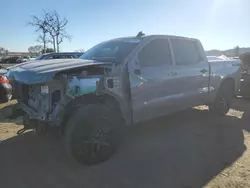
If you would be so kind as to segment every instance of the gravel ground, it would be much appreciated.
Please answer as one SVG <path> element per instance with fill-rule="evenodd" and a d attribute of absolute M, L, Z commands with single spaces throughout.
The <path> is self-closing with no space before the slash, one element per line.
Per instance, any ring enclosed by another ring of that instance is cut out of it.
<path fill-rule="evenodd" d="M 118 152 L 111 159 L 106 162 L 96 166 L 83 166 L 73 161 L 68 160 L 63 154 L 63 152 L 61 140 L 53 138 L 40 138 L 31 131 L 16 137 L 16 131 L 22 127 L 22 118 L 8 119 L 13 103 L 1 105 L 0 114 L 0 155 L 0 187 L 7 188 L 77 188 L 124 188 L 128 187 L 137 188 L 176 188 L 193 188 L 208 187 L 219 188 L 250 187 L 250 126 L 249 122 L 250 118 L 250 101 L 237 99 L 227 116 L 219 118 L 215 118 L 210 115 L 206 107 L 199 107 L 181 112 L 173 115 L 135 126 L 130 128 L 126 136 L 124 143 Z"/>

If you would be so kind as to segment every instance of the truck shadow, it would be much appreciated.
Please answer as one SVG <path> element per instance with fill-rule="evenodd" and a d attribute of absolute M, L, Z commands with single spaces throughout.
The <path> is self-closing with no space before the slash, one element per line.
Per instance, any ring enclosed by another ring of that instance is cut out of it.
<path fill-rule="evenodd" d="M 166 117 L 132 127 L 130 129 L 126 135 L 124 143 L 118 152 L 109 160 L 101 164 L 92 167 L 86 166 L 82 166 L 75 162 L 69 160 L 63 155 L 62 144 L 60 140 L 52 140 L 39 138 L 35 134 L 30 132 L 4 141 L 0 144 L 0 179 L 2 187 L 39 187 L 58 187 L 62 188 L 71 187 L 105 187 L 110 188 L 125 187 L 142 188 L 153 187 L 157 188 L 176 187 L 197 188 L 205 185 L 223 170 L 232 164 L 243 154 L 245 150 L 243 130 L 250 131 L 249 125 L 245 120 L 246 115 L 239 118 L 232 116 L 228 116 L 217 118 L 211 116 L 208 111 L 204 110 L 189 109 L 185 111 Z M 246 113 L 250 113 L 249 109 Z"/>

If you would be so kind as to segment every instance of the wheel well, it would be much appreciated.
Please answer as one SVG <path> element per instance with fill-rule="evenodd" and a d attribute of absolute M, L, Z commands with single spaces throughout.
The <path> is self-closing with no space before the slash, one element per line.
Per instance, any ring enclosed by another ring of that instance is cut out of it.
<path fill-rule="evenodd" d="M 235 83 L 233 78 L 225 78 L 227 79 L 223 80 L 221 85 L 223 85 L 227 83 L 230 83 L 232 86 L 234 92 L 235 90 Z"/>
<path fill-rule="evenodd" d="M 108 95 L 102 95 L 98 96 L 94 94 L 87 94 L 89 95 L 85 95 L 72 100 L 65 106 L 65 109 L 63 119 L 63 127 L 64 127 L 66 123 L 72 115 L 73 114 L 75 113 L 78 108 L 91 104 L 104 104 L 109 106 L 115 109 L 116 112 L 121 115 L 121 118 L 124 118 L 123 117 L 120 105 L 116 98 L 112 96 Z"/>

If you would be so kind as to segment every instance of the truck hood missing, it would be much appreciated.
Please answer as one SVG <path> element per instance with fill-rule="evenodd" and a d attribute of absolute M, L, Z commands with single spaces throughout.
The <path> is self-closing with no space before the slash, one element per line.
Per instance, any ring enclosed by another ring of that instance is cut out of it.
<path fill-rule="evenodd" d="M 19 64 L 10 68 L 7 74 L 6 74 L 9 80 L 14 80 L 27 84 L 31 84 L 44 83 L 52 79 L 58 73 L 62 71 L 65 71 L 73 69 L 79 69 L 88 66 L 93 66 L 106 64 L 110 64 L 112 63 L 102 62 L 98 62 L 93 60 L 71 59 L 57 59 L 55 60 L 48 60 L 38 61 L 40 60 L 31 61 Z"/>

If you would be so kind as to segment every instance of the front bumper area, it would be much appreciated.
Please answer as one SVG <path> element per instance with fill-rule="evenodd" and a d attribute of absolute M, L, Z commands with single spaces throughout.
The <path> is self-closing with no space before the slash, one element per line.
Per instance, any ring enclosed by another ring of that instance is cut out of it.
<path fill-rule="evenodd" d="M 41 118 L 41 116 L 28 106 L 23 103 L 20 103 L 19 101 L 18 105 L 20 106 L 17 106 L 21 109 L 23 116 L 23 122 L 24 128 L 18 131 L 17 134 L 19 135 L 30 129 L 34 129 L 37 134 L 45 136 L 48 132 L 53 133 L 57 135 L 62 135 L 62 128 L 61 126 L 54 126 L 58 124 L 59 125 L 60 121 L 53 119 L 47 119 Z"/>
<path fill-rule="evenodd" d="M 56 125 L 60 125 L 61 123 L 61 119 L 59 119 L 52 115 L 46 116 L 47 115 L 42 115 L 38 113 L 34 110 L 25 104 L 21 102 L 19 102 L 19 106 L 25 113 L 28 119 L 34 121 L 42 122 L 42 123 L 55 126 Z"/>
<path fill-rule="evenodd" d="M 27 114 L 30 119 L 35 119 L 43 121 L 45 120 L 40 117 L 39 116 L 34 110 L 28 107 L 28 106 L 21 102 L 19 102 L 19 105 L 22 110 Z"/>

